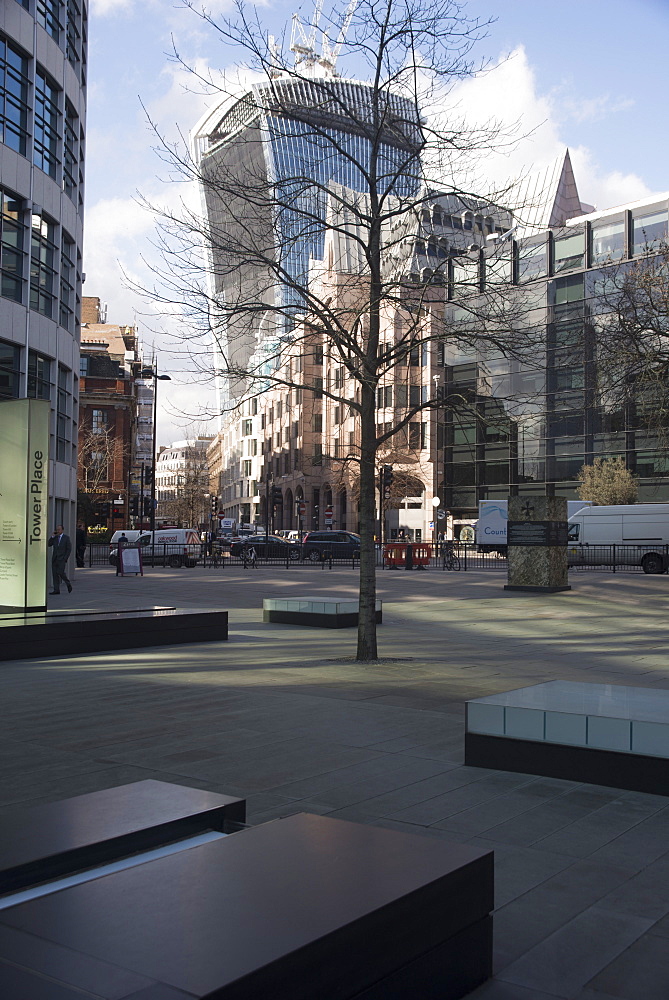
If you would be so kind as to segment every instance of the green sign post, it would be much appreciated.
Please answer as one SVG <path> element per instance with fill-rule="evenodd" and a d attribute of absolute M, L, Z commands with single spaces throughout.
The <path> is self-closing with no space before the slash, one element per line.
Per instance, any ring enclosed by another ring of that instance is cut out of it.
<path fill-rule="evenodd" d="M 42 611 L 46 609 L 48 521 L 48 466 L 50 403 L 43 400 L 24 399 L 0 402 L 0 611 Z"/>

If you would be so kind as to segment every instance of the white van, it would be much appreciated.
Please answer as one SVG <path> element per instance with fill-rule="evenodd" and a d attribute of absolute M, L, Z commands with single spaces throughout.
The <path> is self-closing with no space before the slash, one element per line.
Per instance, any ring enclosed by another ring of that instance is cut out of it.
<path fill-rule="evenodd" d="M 508 500 L 496 500 L 494 501 L 479 501 L 479 517 L 475 525 L 476 543 L 480 552 L 497 552 L 501 555 L 506 555 L 507 545 Z M 592 501 L 578 501 L 567 500 L 567 519 L 584 508 L 592 505 Z M 462 531 L 460 537 L 462 541 Z"/>
<path fill-rule="evenodd" d="M 195 529 L 183 528 L 164 528 L 151 532 L 135 530 L 115 531 L 111 539 L 109 560 L 111 564 L 116 565 L 119 538 L 125 534 L 128 544 L 138 546 L 142 551 L 142 559 L 145 564 L 154 565 L 168 565 L 174 568 L 186 567 L 191 568 L 196 565 L 201 546 L 199 535 Z"/>
<path fill-rule="evenodd" d="M 649 504 L 598 506 L 583 508 L 568 519 L 568 565 L 613 565 L 640 565 L 646 573 L 665 573 L 669 564 L 669 503 L 653 503 Z"/>

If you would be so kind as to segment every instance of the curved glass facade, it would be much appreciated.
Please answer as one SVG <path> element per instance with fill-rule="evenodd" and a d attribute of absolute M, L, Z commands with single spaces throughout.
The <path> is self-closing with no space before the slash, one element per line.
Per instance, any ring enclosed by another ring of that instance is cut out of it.
<path fill-rule="evenodd" d="M 310 259 L 323 260 L 329 185 L 336 185 L 364 196 L 373 185 L 379 196 L 414 196 L 421 185 L 420 156 L 422 145 L 421 123 L 414 103 L 391 92 L 380 93 L 364 83 L 333 78 L 305 79 L 285 78 L 259 84 L 219 116 L 212 112 L 193 140 L 202 171 L 204 196 L 211 230 L 225 233 L 224 242 L 230 243 L 229 234 L 236 229 L 246 241 L 249 229 L 258 231 L 258 246 L 275 246 L 273 266 L 265 265 L 267 251 L 260 250 L 255 261 L 252 247 L 245 254 L 247 261 L 235 270 L 232 250 L 217 248 L 215 236 L 209 249 L 214 294 L 239 304 L 235 317 L 227 319 L 227 364 L 244 369 L 265 341 L 291 329 L 290 313 L 304 308 L 301 293 L 308 283 Z M 280 322 L 261 322 L 261 302 L 254 303 L 258 317 L 254 330 L 243 296 L 258 287 L 263 289 L 263 299 L 284 314 Z M 272 185 L 271 220 L 254 216 L 265 185 Z M 245 183 L 256 196 L 249 199 L 248 216 L 244 197 Z M 275 272 L 282 269 L 285 277 L 277 281 Z"/>

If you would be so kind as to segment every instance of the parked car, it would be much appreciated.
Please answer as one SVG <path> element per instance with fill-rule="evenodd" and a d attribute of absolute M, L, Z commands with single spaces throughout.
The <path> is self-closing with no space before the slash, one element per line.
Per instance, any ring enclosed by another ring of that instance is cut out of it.
<path fill-rule="evenodd" d="M 318 562 L 331 556 L 334 559 L 345 559 L 360 558 L 360 536 L 354 532 L 330 530 L 332 531 L 314 531 L 307 534 L 302 542 L 301 551 L 301 558 L 314 562 Z"/>
<path fill-rule="evenodd" d="M 253 547 L 258 558 L 277 558 L 299 560 L 301 554 L 299 545 L 289 542 L 285 539 L 273 534 L 267 535 L 263 533 L 244 537 L 233 538 L 229 550 L 232 557 L 241 557 Z"/>

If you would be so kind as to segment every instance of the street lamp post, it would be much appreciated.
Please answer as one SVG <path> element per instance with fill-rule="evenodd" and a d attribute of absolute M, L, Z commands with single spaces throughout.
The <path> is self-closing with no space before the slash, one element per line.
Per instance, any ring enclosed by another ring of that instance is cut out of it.
<path fill-rule="evenodd" d="M 152 378 L 154 382 L 153 417 L 152 438 L 151 479 L 151 492 L 150 499 L 151 503 L 150 516 L 150 531 L 155 533 L 156 486 L 156 459 L 157 437 L 157 381 L 171 381 L 170 375 L 159 375 L 157 369 L 157 365 L 154 358 L 153 367 L 142 370 L 142 378 Z"/>

